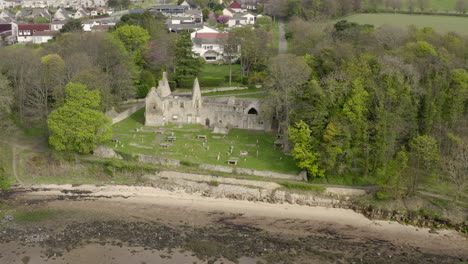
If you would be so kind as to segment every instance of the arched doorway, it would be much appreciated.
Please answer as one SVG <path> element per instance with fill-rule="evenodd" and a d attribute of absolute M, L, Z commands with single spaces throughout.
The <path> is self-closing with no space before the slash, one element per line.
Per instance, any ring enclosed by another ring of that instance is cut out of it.
<path fill-rule="evenodd" d="M 254 108 L 252 107 L 248 112 L 248 114 L 253 115 L 258 115 L 258 111 Z"/>
<path fill-rule="evenodd" d="M 207 118 L 205 121 L 205 124 L 208 128 L 210 125 L 210 120 Z"/>

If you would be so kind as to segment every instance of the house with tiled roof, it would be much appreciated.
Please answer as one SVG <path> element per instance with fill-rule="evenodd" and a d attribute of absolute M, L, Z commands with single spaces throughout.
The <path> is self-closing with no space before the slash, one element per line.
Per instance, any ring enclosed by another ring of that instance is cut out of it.
<path fill-rule="evenodd" d="M 19 24 L 17 25 L 18 29 L 16 38 L 18 43 L 26 43 L 33 42 L 33 36 L 36 35 L 41 34 L 37 32 L 50 31 L 51 31 L 51 29 L 50 24 Z"/>
<path fill-rule="evenodd" d="M 191 33 L 191 36 L 193 45 L 192 49 L 196 56 L 201 57 L 208 63 L 212 62 L 216 62 L 224 59 L 223 54 L 224 50 L 229 34 L 227 33 L 220 32 L 214 29 L 204 26 L 203 28 L 195 32 Z"/>
<path fill-rule="evenodd" d="M 72 17 L 70 15 L 65 9 L 59 8 L 55 13 L 53 17 L 53 20 L 68 20 Z"/>
<path fill-rule="evenodd" d="M 247 12 L 243 12 L 241 13 L 237 13 L 230 17 L 228 23 L 228 27 L 233 28 L 231 27 L 236 27 L 248 25 L 252 25 L 256 23 L 257 19 L 258 18 L 263 16 L 260 14 L 258 15 Z"/>
<path fill-rule="evenodd" d="M 80 7 L 74 14 L 73 17 L 74 19 L 78 19 L 82 18 L 89 17 L 90 13 L 86 10 L 85 9 Z"/>

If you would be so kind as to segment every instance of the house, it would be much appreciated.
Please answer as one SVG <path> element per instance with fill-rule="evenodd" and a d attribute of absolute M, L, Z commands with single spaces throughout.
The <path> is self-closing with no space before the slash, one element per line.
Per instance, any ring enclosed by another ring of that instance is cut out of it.
<path fill-rule="evenodd" d="M 181 6 L 177 5 L 159 5 L 154 7 L 154 10 L 160 12 L 165 15 L 168 16 L 176 15 L 178 14 L 182 14 L 185 12 L 185 8 Z"/>
<path fill-rule="evenodd" d="M 68 21 L 52 21 L 51 24 L 51 30 L 54 31 L 60 31 L 67 22 Z"/>
<path fill-rule="evenodd" d="M 234 14 L 234 16 L 229 18 L 228 25 L 228 27 L 243 26 L 248 25 L 252 25 L 256 23 L 258 17 L 262 17 L 262 15 L 258 15 L 247 12 L 242 12 L 244 13 L 238 13 Z"/>
<path fill-rule="evenodd" d="M 197 5 L 190 1 L 185 0 L 179 5 L 182 7 L 187 10 L 194 9 L 198 8 L 197 7 Z"/>
<path fill-rule="evenodd" d="M 225 45 L 229 35 L 228 33 L 221 33 L 213 29 L 206 27 L 191 34 L 193 46 L 192 49 L 196 56 L 202 57 L 207 63 L 223 60 L 224 45 Z"/>
<path fill-rule="evenodd" d="M 31 13 L 25 10 L 22 9 L 20 10 L 15 13 L 15 16 L 16 20 L 25 20 L 23 19 L 27 18 L 31 17 Z"/>
<path fill-rule="evenodd" d="M 50 28 L 51 29 L 49 24 L 18 24 L 17 27 L 18 27 L 17 38 L 17 42 L 20 43 L 26 43 L 33 42 L 33 35 L 37 33 L 37 32 L 50 31 Z"/>
<path fill-rule="evenodd" d="M 65 10 L 61 8 L 59 8 L 55 13 L 53 17 L 54 20 L 69 20 L 71 17 L 69 13 Z"/>
<path fill-rule="evenodd" d="M 192 21 L 196 23 L 202 23 L 203 21 L 203 14 L 201 9 L 190 9 L 185 11 L 183 15 L 183 16 L 192 18 Z"/>
<path fill-rule="evenodd" d="M 231 17 L 233 17 L 237 12 L 230 8 L 224 8 L 222 12 L 223 12 L 223 15 Z"/>
<path fill-rule="evenodd" d="M 36 31 L 38 32 L 34 32 L 32 36 L 32 43 L 39 44 L 49 42 L 47 41 L 52 40 L 57 33 L 58 32 L 46 31 Z"/>
<path fill-rule="evenodd" d="M 35 8 L 37 9 L 33 9 L 31 16 L 31 17 L 35 18 L 36 17 L 44 17 L 48 19 L 51 19 L 51 15 L 47 9 L 43 8 Z"/>
<path fill-rule="evenodd" d="M 20 0 L 0 0 L 0 9 L 5 9 L 14 8 L 21 5 L 22 1 Z"/>
<path fill-rule="evenodd" d="M 172 24 L 170 19 L 166 23 L 166 25 L 169 31 L 172 32 L 179 33 L 183 31 L 189 30 L 190 31 L 195 31 L 203 28 L 203 24 L 201 23 L 188 22 L 186 23 L 180 23 Z"/>
<path fill-rule="evenodd" d="M 98 9 L 92 10 L 90 13 L 91 16 L 101 16 L 106 14 L 109 12 L 105 9 L 100 8 Z"/>
<path fill-rule="evenodd" d="M 247 10 L 243 8 L 242 5 L 235 0 L 227 7 L 233 10 L 235 12 L 243 12 Z"/>
<path fill-rule="evenodd" d="M 73 18 L 76 19 L 77 19 L 89 17 L 90 13 L 86 10 L 83 8 L 81 7 L 74 13 Z"/>
<path fill-rule="evenodd" d="M 91 31 L 96 32 L 108 32 L 112 27 L 113 26 L 107 25 L 96 25 L 91 28 Z"/>
<path fill-rule="evenodd" d="M 164 71 L 162 80 L 160 80 L 157 87 L 152 87 L 145 98 L 145 126 L 163 126 L 169 123 L 184 124 L 200 124 L 204 125 L 215 133 L 222 133 L 227 134 L 229 129 L 233 128 L 266 131 L 271 129 L 272 122 L 261 113 L 264 101 L 260 99 L 248 98 L 222 97 L 203 97 L 201 91 L 198 79 L 194 80 L 192 94 L 188 96 L 175 95 L 171 93 L 166 73 Z"/>
<path fill-rule="evenodd" d="M 14 20 L 15 18 L 15 16 L 7 10 L 4 10 L 0 12 L 0 18 L 2 18 L 6 20 Z"/>
<path fill-rule="evenodd" d="M 100 24 L 98 23 L 97 22 L 93 20 L 88 20 L 90 21 L 86 21 L 82 22 L 83 30 L 84 31 L 92 31 L 92 29 L 95 25 L 96 26 Z"/>

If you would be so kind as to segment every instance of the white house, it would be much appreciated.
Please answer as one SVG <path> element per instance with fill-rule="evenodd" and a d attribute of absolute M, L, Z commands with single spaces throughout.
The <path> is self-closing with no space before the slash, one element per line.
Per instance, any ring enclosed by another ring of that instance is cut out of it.
<path fill-rule="evenodd" d="M 203 28 L 195 32 L 191 33 L 191 36 L 193 45 L 192 49 L 196 56 L 202 57 L 207 63 L 223 60 L 224 45 L 225 45 L 229 35 L 228 33 L 222 33 L 214 29 L 204 26 Z"/>
<path fill-rule="evenodd" d="M 80 7 L 74 14 L 73 17 L 76 19 L 84 18 L 89 16 L 89 13 L 84 9 Z"/>
<path fill-rule="evenodd" d="M 37 44 L 41 39 L 42 41 L 42 36 L 39 36 L 39 35 L 43 34 L 38 32 L 45 32 L 50 31 L 50 25 L 48 24 L 18 24 L 17 27 L 17 33 L 16 37 L 18 43 L 27 43 L 31 42 L 36 41 Z M 34 35 L 36 35 L 36 38 L 33 38 Z"/>
<path fill-rule="evenodd" d="M 51 30 L 54 31 L 60 31 L 67 22 L 68 21 L 52 21 L 51 24 Z"/>
<path fill-rule="evenodd" d="M 56 33 L 57 32 L 47 31 L 38 31 L 40 32 L 35 32 L 32 37 L 32 42 L 36 44 L 39 44 L 48 42 L 48 41 L 53 39 Z"/>
<path fill-rule="evenodd" d="M 256 15 L 251 13 L 245 12 L 241 13 L 237 13 L 233 15 L 235 16 L 229 18 L 228 24 L 228 27 L 243 26 L 248 25 L 252 25 L 256 23 L 257 19 L 258 18 L 263 16 L 261 15 Z"/>
<path fill-rule="evenodd" d="M 83 30 L 84 31 L 92 31 L 93 27 L 100 24 L 93 20 L 89 20 L 91 21 L 86 21 L 82 22 Z"/>

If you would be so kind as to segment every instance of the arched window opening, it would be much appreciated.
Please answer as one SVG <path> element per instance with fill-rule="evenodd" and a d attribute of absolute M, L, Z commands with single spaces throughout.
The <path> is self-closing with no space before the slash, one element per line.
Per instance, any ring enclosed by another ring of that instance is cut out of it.
<path fill-rule="evenodd" d="M 258 115 L 258 113 L 256 109 L 255 108 L 251 108 L 248 112 L 248 114 L 254 115 Z"/>

